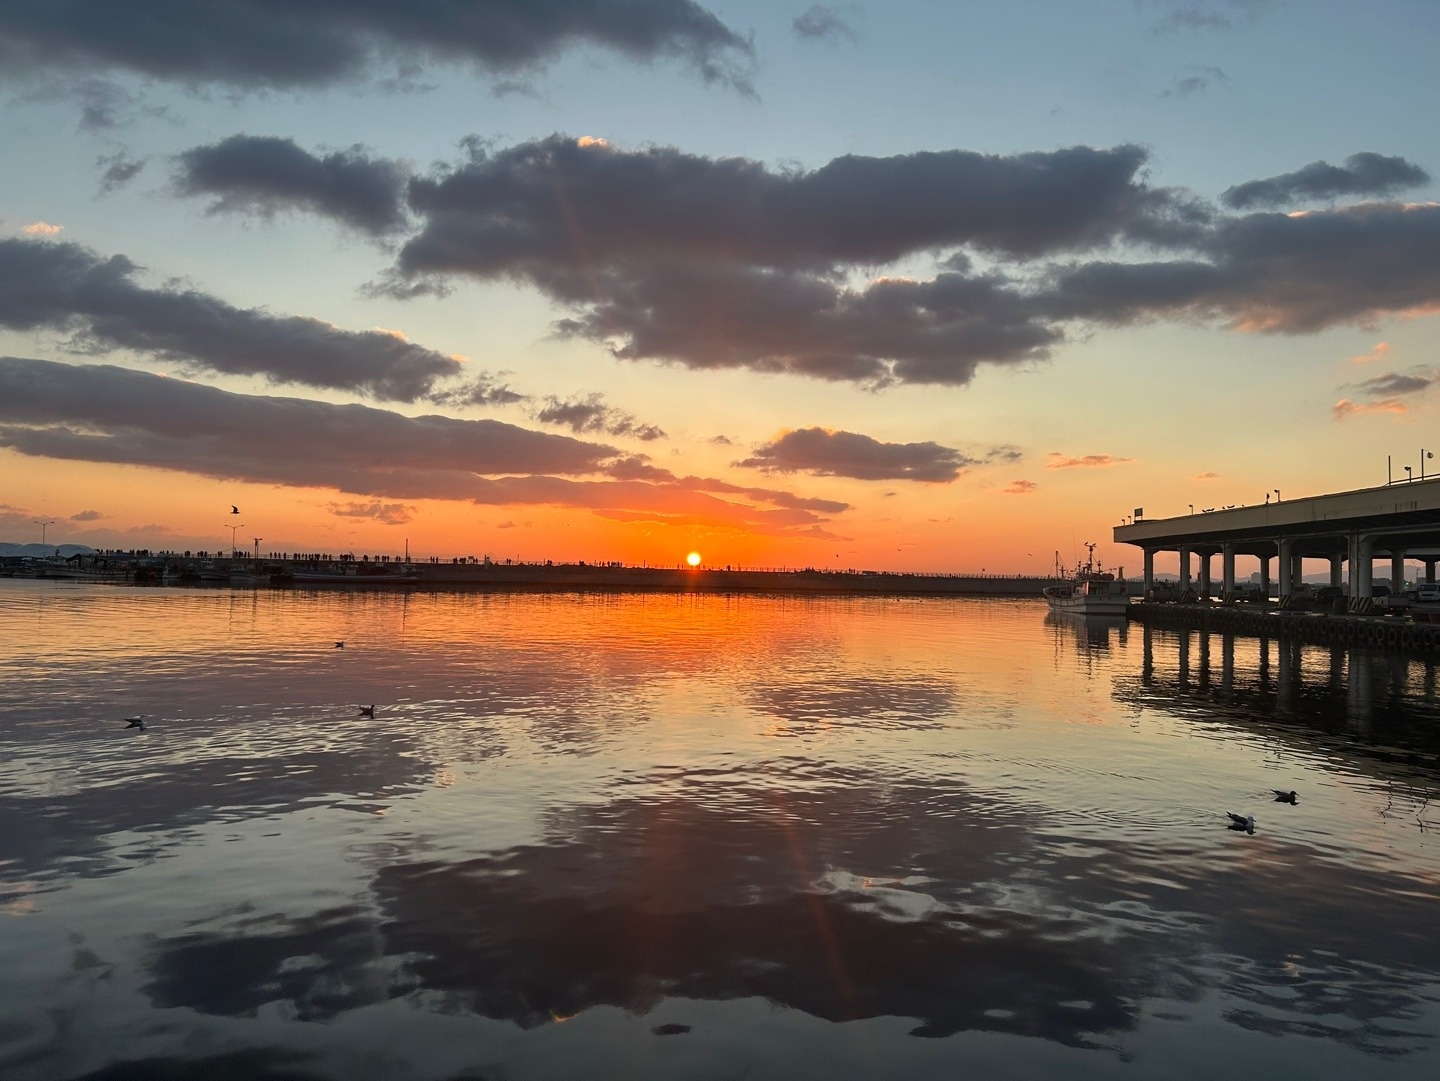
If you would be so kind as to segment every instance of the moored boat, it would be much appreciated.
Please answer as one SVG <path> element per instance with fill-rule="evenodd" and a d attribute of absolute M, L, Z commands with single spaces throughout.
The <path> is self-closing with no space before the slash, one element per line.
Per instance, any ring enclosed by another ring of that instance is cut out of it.
<path fill-rule="evenodd" d="M 1129 603 L 1128 587 L 1123 578 L 1103 569 L 1094 559 L 1095 544 L 1087 543 L 1087 560 L 1068 575 L 1063 575 L 1060 583 L 1043 589 L 1050 610 L 1088 615 L 1124 615 Z"/>

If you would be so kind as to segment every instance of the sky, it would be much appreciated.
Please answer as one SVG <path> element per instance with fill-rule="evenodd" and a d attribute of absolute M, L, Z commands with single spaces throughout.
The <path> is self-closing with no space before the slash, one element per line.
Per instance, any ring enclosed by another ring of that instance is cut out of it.
<path fill-rule="evenodd" d="M 1141 562 L 1111 531 L 1138 508 L 1151 518 L 1369 486 L 1431 470 L 1440 365 L 1439 3 L 1434 0 L 1020 0 L 1006 5 L 685 0 L 216 0 L 0 0 L 0 541 L 179 550 L 230 548 L 674 565 L 694 550 L 709 565 L 1035 574 L 1075 560 L 1089 540 L 1108 566 Z"/>

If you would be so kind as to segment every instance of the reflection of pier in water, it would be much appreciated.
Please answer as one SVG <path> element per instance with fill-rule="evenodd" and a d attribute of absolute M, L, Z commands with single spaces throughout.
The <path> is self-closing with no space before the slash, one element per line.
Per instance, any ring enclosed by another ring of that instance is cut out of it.
<path fill-rule="evenodd" d="M 1256 638 L 1188 629 L 1163 629 L 1140 625 L 1142 663 L 1137 674 L 1116 677 L 1113 692 L 1118 701 L 1247 729 L 1264 725 L 1267 735 L 1305 744 L 1308 751 L 1341 756 L 1358 772 L 1390 779 L 1402 774 L 1434 784 L 1440 752 L 1440 703 L 1437 698 L 1437 663 L 1403 654 L 1311 644 L 1288 638 Z"/>

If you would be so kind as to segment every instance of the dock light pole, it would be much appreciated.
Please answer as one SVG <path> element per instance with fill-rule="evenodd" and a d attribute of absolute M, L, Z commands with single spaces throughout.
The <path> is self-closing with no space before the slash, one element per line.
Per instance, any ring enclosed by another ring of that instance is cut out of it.
<path fill-rule="evenodd" d="M 1277 504 L 1281 498 L 1281 494 L 1279 489 L 1273 489 L 1274 493 L 1276 497 Z"/>
<path fill-rule="evenodd" d="M 1193 516 L 1194 512 L 1194 504 L 1188 504 L 1189 509 L 1189 513 Z"/>
<path fill-rule="evenodd" d="M 231 550 L 232 556 L 236 549 L 236 533 L 239 528 L 244 528 L 243 524 L 231 526 L 232 532 L 232 545 Z"/>
<path fill-rule="evenodd" d="M 1412 467 L 1408 465 L 1403 467 L 1407 475 L 1407 483 L 1413 480 L 1412 471 Z"/>
<path fill-rule="evenodd" d="M 1425 478 L 1425 462 L 1427 458 L 1434 458 L 1434 453 L 1421 447 L 1420 456 L 1420 469 L 1422 482 Z"/>
<path fill-rule="evenodd" d="M 42 534 L 42 539 L 41 543 L 43 548 L 45 545 L 45 538 L 46 530 L 49 524 L 54 524 L 56 520 L 32 520 L 34 524 L 37 524 L 41 526 Z"/>

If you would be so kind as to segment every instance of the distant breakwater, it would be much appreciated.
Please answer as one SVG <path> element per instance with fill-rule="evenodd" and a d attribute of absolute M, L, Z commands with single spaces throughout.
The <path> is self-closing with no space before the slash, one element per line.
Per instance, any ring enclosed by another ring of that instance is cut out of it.
<path fill-rule="evenodd" d="M 745 570 L 710 568 L 663 568 L 578 564 L 421 564 L 412 569 L 419 579 L 417 588 L 462 589 L 648 590 L 674 592 L 782 592 L 935 595 L 1041 596 L 1043 588 L 1058 581 L 1051 577 L 818 570 Z"/>

